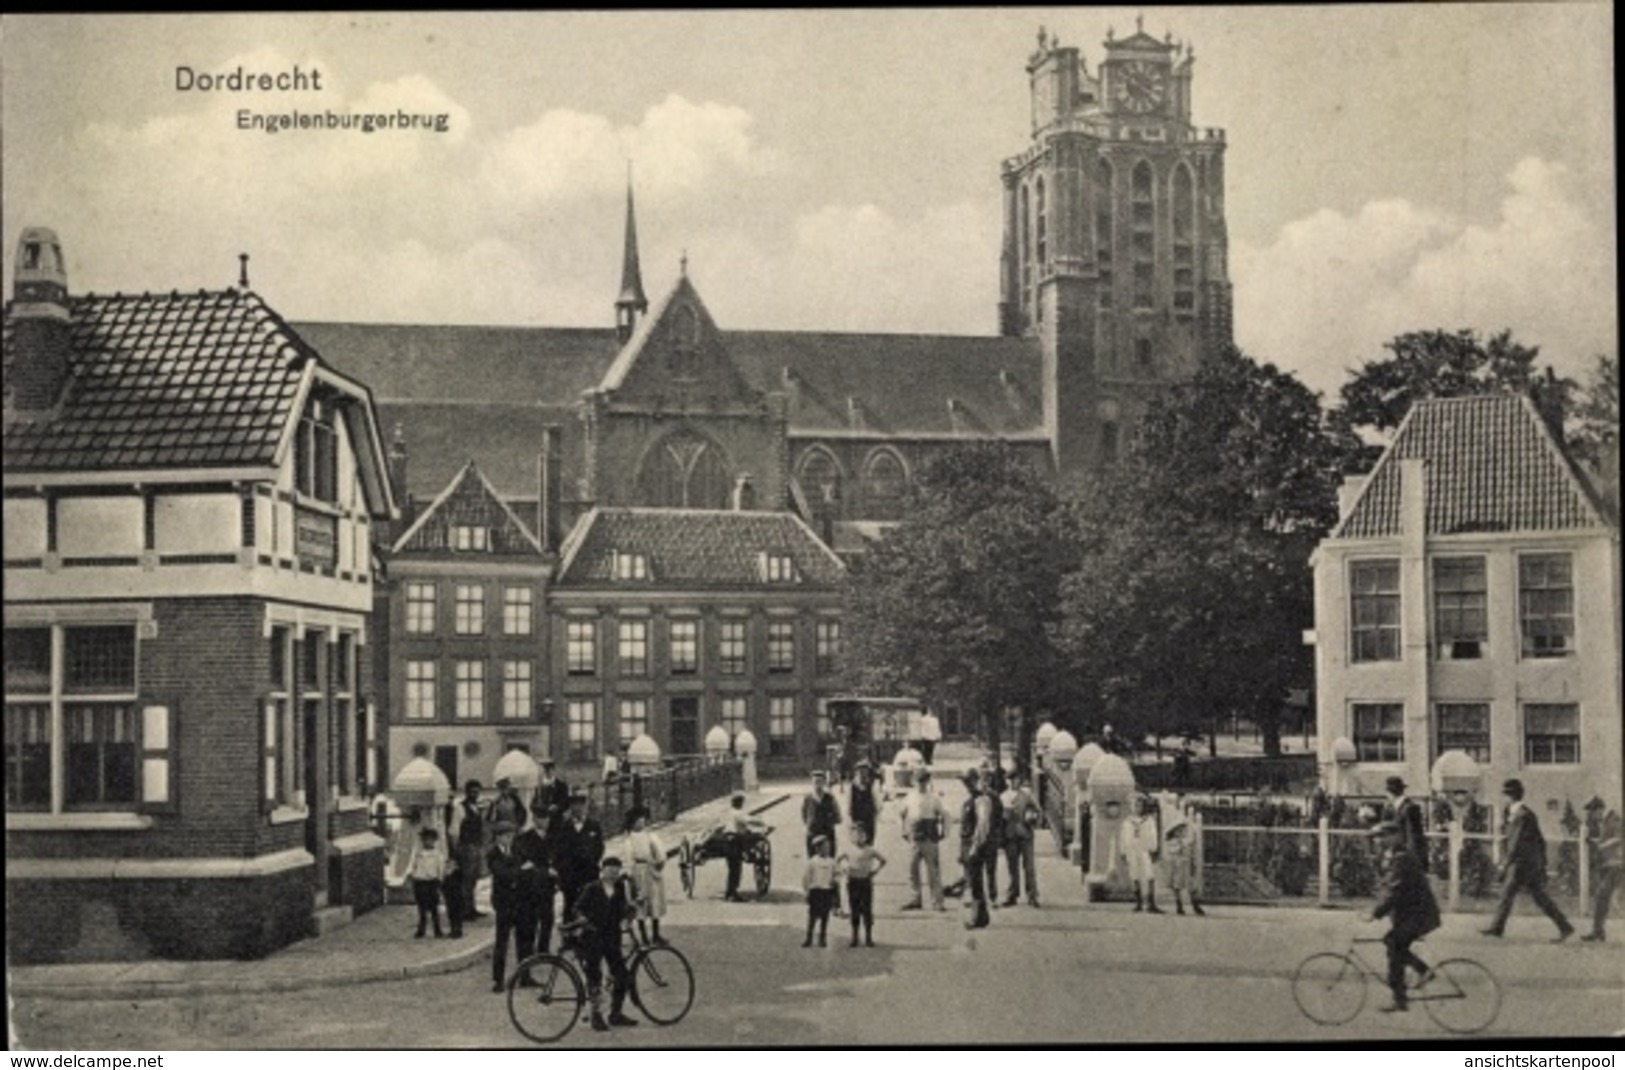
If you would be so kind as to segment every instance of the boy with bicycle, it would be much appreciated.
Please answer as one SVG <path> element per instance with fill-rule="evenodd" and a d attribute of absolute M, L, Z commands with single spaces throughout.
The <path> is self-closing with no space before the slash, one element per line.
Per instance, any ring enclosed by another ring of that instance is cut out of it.
<path fill-rule="evenodd" d="M 1415 969 L 1425 983 L 1432 969 L 1410 949 L 1414 942 L 1441 926 L 1440 912 L 1421 861 L 1407 843 L 1406 828 L 1398 822 L 1383 822 L 1372 829 L 1372 835 L 1379 836 L 1384 852 L 1385 885 L 1383 897 L 1367 916 L 1371 921 L 1391 916 L 1391 927 L 1384 940 L 1388 956 L 1388 983 L 1392 994 L 1391 1002 L 1379 1008 L 1383 1012 L 1403 1012 L 1409 1010 L 1404 970 L 1407 965 Z"/>

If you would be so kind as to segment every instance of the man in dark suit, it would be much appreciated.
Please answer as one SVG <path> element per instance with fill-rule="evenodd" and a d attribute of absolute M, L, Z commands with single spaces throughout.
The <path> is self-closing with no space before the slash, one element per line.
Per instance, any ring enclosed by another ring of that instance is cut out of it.
<path fill-rule="evenodd" d="M 518 936 L 518 953 L 521 961 L 535 951 L 549 951 L 554 923 L 554 898 L 557 888 L 554 866 L 554 845 L 550 830 L 553 817 L 551 808 L 538 803 L 531 806 L 532 822 L 515 838 L 514 851 L 520 862 L 519 893 L 516 915 L 516 928 Z"/>
<path fill-rule="evenodd" d="M 518 926 L 521 895 L 521 861 L 514 847 L 516 829 L 510 822 L 498 821 L 491 824 L 490 829 L 494 841 L 486 859 L 491 878 L 491 900 L 496 919 L 496 933 L 492 959 L 493 992 L 505 992 L 507 951 L 511 935 L 519 945 L 517 949 L 521 962 L 527 953 Z"/>
<path fill-rule="evenodd" d="M 544 758 L 540 761 L 541 777 L 534 794 L 534 801 L 553 809 L 557 815 L 562 815 L 569 809 L 570 790 L 566 782 L 555 775 L 555 764 L 552 758 Z"/>
<path fill-rule="evenodd" d="M 1389 776 L 1386 781 L 1387 799 L 1384 806 L 1383 820 L 1397 825 L 1405 837 L 1407 849 L 1426 867 L 1427 853 L 1423 815 L 1420 805 L 1413 799 L 1406 796 L 1406 784 L 1400 776 Z"/>
<path fill-rule="evenodd" d="M 485 856 L 488 849 L 486 823 L 480 800 L 481 784 L 476 780 L 468 780 L 465 786 L 465 796 L 458 806 L 459 819 L 456 846 L 461 886 L 461 916 L 454 920 L 453 931 L 460 931 L 462 923 L 483 916 L 475 910 L 475 889 L 479 878 L 486 873 Z"/>
<path fill-rule="evenodd" d="M 1560 943 L 1573 934 L 1574 928 L 1546 891 L 1546 860 L 1545 841 L 1536 815 L 1524 802 L 1524 787 L 1519 779 L 1505 780 L 1502 793 L 1509 799 L 1505 819 L 1505 860 L 1502 866 L 1503 891 L 1493 921 L 1482 933 L 1494 937 L 1502 936 L 1519 889 L 1527 889 L 1532 899 L 1558 927 L 1559 934 L 1553 942 Z"/>
<path fill-rule="evenodd" d="M 583 888 L 598 878 L 600 861 L 604 852 L 604 839 L 600 823 L 587 814 L 587 796 L 585 791 L 578 789 L 571 793 L 568 813 L 559 824 L 555 834 L 554 861 L 563 893 L 565 917 L 572 916 L 577 899 Z"/>
<path fill-rule="evenodd" d="M 602 859 L 598 877 L 581 889 L 570 915 L 570 920 L 586 922 L 581 938 L 580 955 L 592 1001 L 592 1029 L 605 1032 L 612 1026 L 636 1026 L 639 1022 L 624 1013 L 624 1003 L 630 989 L 630 975 L 621 947 L 622 924 L 637 913 L 626 882 L 622 877 L 620 858 L 610 856 Z M 607 963 L 611 971 L 612 991 L 607 1021 L 604 1012 L 602 968 Z"/>
<path fill-rule="evenodd" d="M 1441 925 L 1439 908 L 1428 882 L 1423 863 L 1411 847 L 1411 838 L 1405 826 L 1395 822 L 1384 822 L 1372 832 L 1382 837 L 1386 875 L 1383 897 L 1370 913 L 1372 919 L 1391 917 L 1391 928 L 1384 938 L 1388 954 L 1388 982 L 1392 996 L 1391 1001 L 1379 1009 L 1385 1012 L 1401 1012 L 1409 1010 L 1404 972 L 1408 964 L 1425 980 L 1431 971 L 1429 966 L 1410 949 L 1414 942 Z"/>

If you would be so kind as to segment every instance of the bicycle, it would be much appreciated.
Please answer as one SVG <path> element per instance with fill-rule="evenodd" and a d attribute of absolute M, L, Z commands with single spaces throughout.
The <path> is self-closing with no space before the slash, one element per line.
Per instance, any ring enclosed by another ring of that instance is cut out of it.
<path fill-rule="evenodd" d="M 560 926 L 561 940 L 559 952 L 540 952 L 522 961 L 507 986 L 507 1011 L 516 1029 L 534 1042 L 547 1043 L 561 1039 L 577 1024 L 588 1001 L 582 942 L 587 927 L 583 921 Z M 686 956 L 668 944 L 643 943 L 629 924 L 622 927 L 623 942 L 630 938 L 627 966 L 630 979 L 629 994 L 635 1006 L 655 1025 L 675 1025 L 687 1014 L 694 1000 L 694 976 Z"/>
<path fill-rule="evenodd" d="M 1359 951 L 1360 944 L 1382 944 L 1382 937 L 1354 937 L 1347 952 L 1324 951 L 1308 956 L 1298 967 L 1292 979 L 1292 994 L 1301 1012 L 1320 1025 L 1341 1025 L 1355 1018 L 1364 1006 L 1368 980 L 1374 980 L 1387 989 L 1386 959 L 1381 969 L 1374 968 Z M 1408 1002 L 1422 1005 L 1433 1022 L 1453 1033 L 1476 1033 L 1490 1026 L 1498 1015 L 1502 998 L 1500 984 L 1488 968 L 1469 958 L 1450 958 L 1436 963 L 1429 972 L 1407 987 Z"/>

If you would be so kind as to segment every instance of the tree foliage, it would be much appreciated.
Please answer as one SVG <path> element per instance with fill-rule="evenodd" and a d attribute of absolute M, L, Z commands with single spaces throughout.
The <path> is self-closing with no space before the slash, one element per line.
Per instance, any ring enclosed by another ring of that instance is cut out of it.
<path fill-rule="evenodd" d="M 1597 355 L 1589 378 L 1579 392 L 1573 414 L 1573 426 L 1569 441 L 1574 453 L 1594 467 L 1600 466 L 1606 458 L 1617 456 L 1619 441 L 1619 416 L 1620 392 L 1617 355 Z"/>
<path fill-rule="evenodd" d="M 1045 704 L 1058 676 L 1051 636 L 1058 617 L 1058 591 L 1066 547 L 1055 531 L 1059 505 L 1050 483 L 1006 445 L 988 443 L 954 449 L 928 462 L 918 473 L 907 517 L 850 570 L 846 594 L 847 648 L 854 668 L 853 683 L 864 690 L 912 694 L 986 717 L 1007 706 L 1034 707 Z"/>
<path fill-rule="evenodd" d="M 1317 397 L 1290 375 L 1232 350 L 1205 362 L 1191 382 L 1173 388 L 1150 408 L 1122 464 L 1084 485 L 1068 511 L 1078 548 L 1078 565 L 1063 583 L 1060 645 L 1093 695 L 1099 717 L 1123 734 L 1170 733 L 1204 728 L 1233 712 L 1253 717 L 1271 733 L 1288 689 L 1309 684 L 1313 666 L 1300 634 L 1314 622 L 1309 553 L 1336 520 L 1336 489 L 1353 436 L 1329 429 Z"/>
<path fill-rule="evenodd" d="M 1483 340 L 1476 331 L 1465 329 L 1456 331 L 1434 330 L 1403 333 L 1384 345 L 1391 355 L 1353 370 L 1341 390 L 1341 405 L 1334 416 L 1340 426 L 1380 440 L 1396 429 L 1416 401 L 1508 391 L 1528 394 L 1549 424 L 1561 437 L 1577 384 L 1538 364 L 1539 349 L 1516 342 L 1507 330 Z M 1381 444 L 1374 442 L 1357 451 L 1355 468 L 1369 468 L 1381 451 Z"/>

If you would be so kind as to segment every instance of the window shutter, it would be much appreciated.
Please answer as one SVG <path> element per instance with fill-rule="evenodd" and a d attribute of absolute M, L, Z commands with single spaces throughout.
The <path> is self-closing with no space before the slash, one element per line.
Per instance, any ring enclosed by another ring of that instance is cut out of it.
<path fill-rule="evenodd" d="M 177 742 L 177 705 L 174 700 L 162 701 L 146 699 L 140 705 L 141 791 L 139 808 L 142 813 L 178 813 Z"/>
<path fill-rule="evenodd" d="M 262 755 L 261 767 L 262 776 L 261 811 L 268 813 L 277 807 L 279 786 L 279 750 L 277 745 L 279 732 L 279 713 L 277 700 L 266 699 L 261 702 L 261 722 L 260 726 Z"/>

